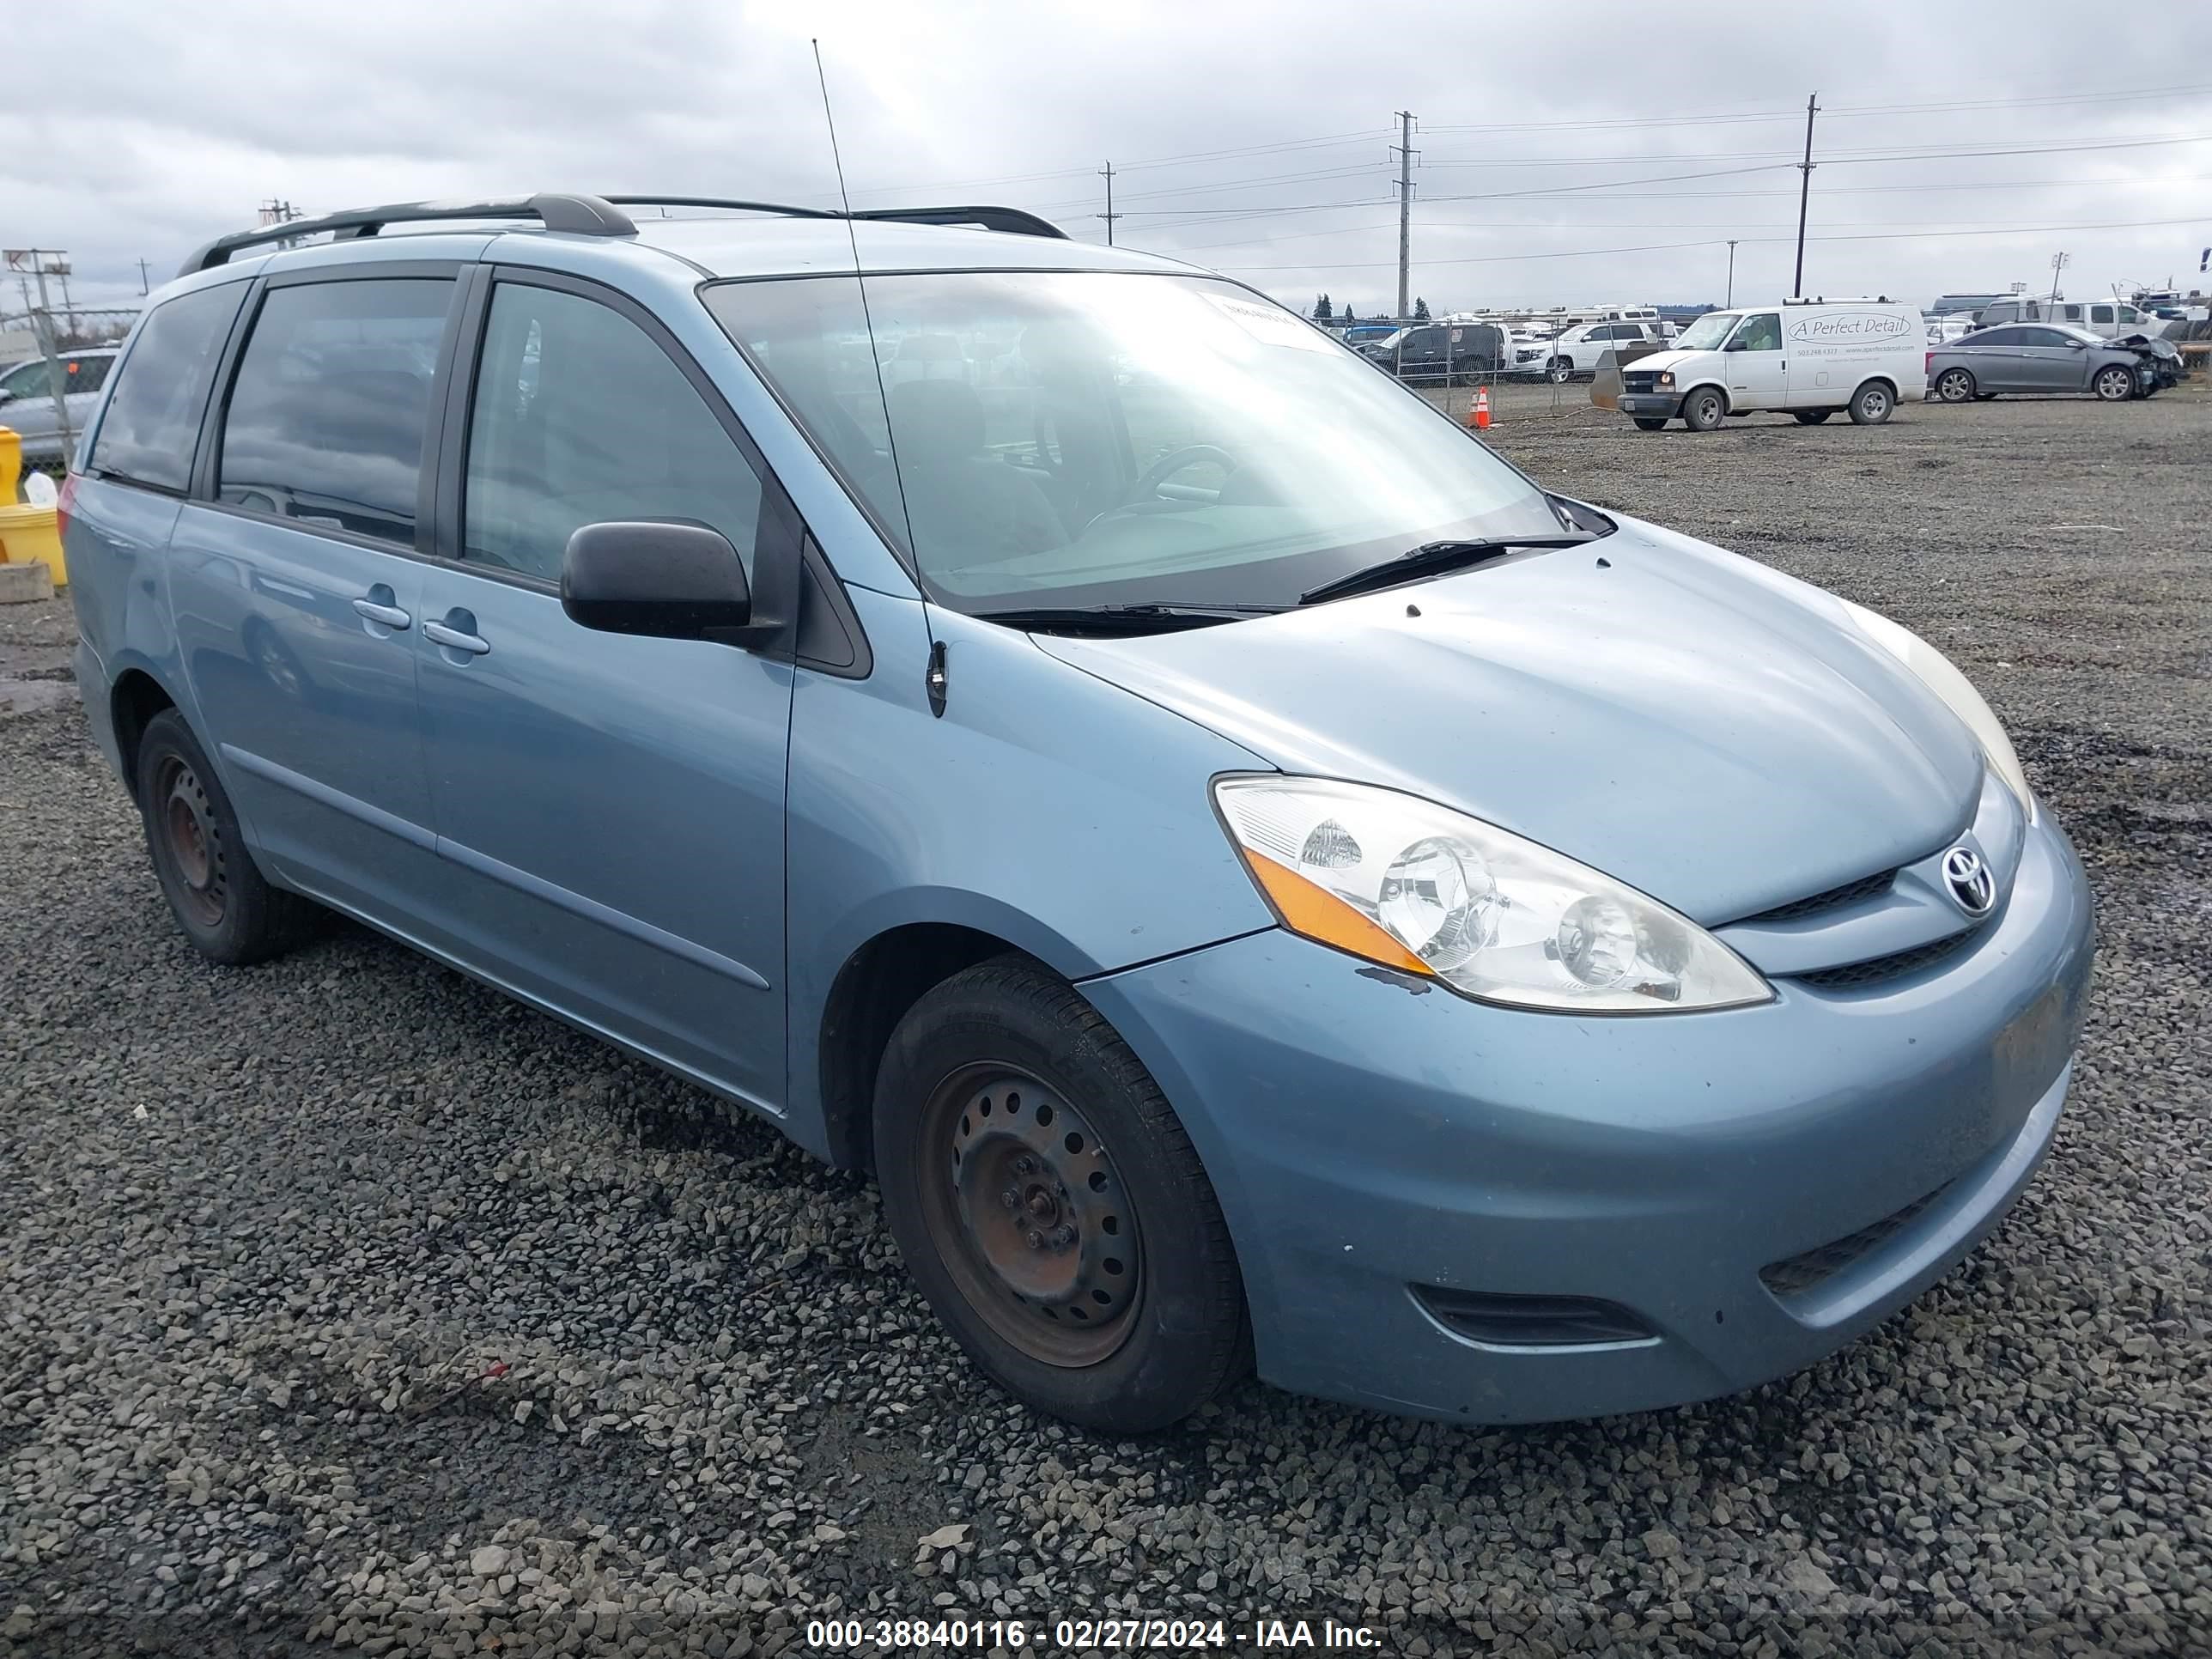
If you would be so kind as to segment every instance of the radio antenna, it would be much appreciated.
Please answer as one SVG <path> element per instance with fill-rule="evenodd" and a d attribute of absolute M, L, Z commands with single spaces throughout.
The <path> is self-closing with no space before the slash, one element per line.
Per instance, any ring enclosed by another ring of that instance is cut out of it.
<path fill-rule="evenodd" d="M 946 686 L 944 644 L 935 639 L 930 623 L 927 594 L 919 575 L 920 561 L 897 460 L 896 443 L 880 356 L 874 333 L 857 240 L 856 222 L 851 210 L 818 39 L 811 38 L 817 78 L 854 267 L 854 279 L 870 346 L 870 354 L 883 414 L 894 486 L 896 489 L 910 556 L 914 559 L 917 587 L 922 590 L 922 618 L 931 645 L 926 672 L 926 689 L 933 714 L 943 716 Z"/>

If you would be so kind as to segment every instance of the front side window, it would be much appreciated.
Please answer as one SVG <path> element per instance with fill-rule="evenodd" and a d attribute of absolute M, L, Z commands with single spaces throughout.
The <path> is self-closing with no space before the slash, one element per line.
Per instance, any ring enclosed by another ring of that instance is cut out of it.
<path fill-rule="evenodd" d="M 2116 320 L 2114 307 L 2110 305 L 2099 304 L 2092 307 L 2090 312 L 2091 320 L 2097 323 L 2111 324 Z"/>
<path fill-rule="evenodd" d="M 1758 313 L 1747 317 L 1731 343 L 1739 349 L 1755 351 L 1780 350 L 1782 346 L 1781 331 L 1778 315 L 1775 313 Z"/>
<path fill-rule="evenodd" d="M 705 524 L 730 539 L 750 573 L 762 493 L 759 478 L 684 374 L 641 328 L 607 306 L 571 293 L 504 281 L 495 288 L 473 397 L 464 502 L 464 557 L 548 580 L 557 580 L 568 538 L 583 525 L 615 520 L 678 520 Z"/>
<path fill-rule="evenodd" d="M 266 295 L 240 363 L 223 422 L 217 492 L 225 502 L 306 524 L 410 545 L 416 539 L 417 498 L 432 388 L 453 285 L 446 279 L 405 278 L 338 281 L 271 289 Z"/>
<path fill-rule="evenodd" d="M 246 293 L 245 283 L 230 283 L 193 290 L 158 305 L 141 323 L 100 424 L 88 466 L 126 480 L 177 491 L 186 488 L 215 362 Z"/>
<path fill-rule="evenodd" d="M 865 314 L 853 276 L 717 283 L 706 290 L 708 305 L 939 600 L 962 609 L 1125 603 L 1285 605 L 1325 580 L 1432 540 L 1504 535 L 1558 536 L 1561 522 L 1542 494 L 1462 429 L 1282 309 L 1220 280 L 1130 273 L 946 272 L 869 277 Z"/>

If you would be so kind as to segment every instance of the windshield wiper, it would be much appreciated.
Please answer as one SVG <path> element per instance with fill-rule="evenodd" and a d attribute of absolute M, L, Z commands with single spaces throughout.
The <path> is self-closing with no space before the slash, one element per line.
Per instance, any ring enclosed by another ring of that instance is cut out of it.
<path fill-rule="evenodd" d="M 1425 544 L 1370 566 L 1361 568 L 1306 591 L 1301 595 L 1300 605 L 1310 605 L 1371 591 L 1480 562 L 1517 550 L 1569 547 L 1600 538 L 1594 534 L 1572 536 L 1529 537 L 1441 540 Z"/>
<path fill-rule="evenodd" d="M 1218 625 L 1251 616 L 1277 613 L 1291 607 L 1268 605 L 1124 603 L 1079 606 L 1014 608 L 969 613 L 977 619 L 1024 629 L 1045 630 L 1065 629 L 1135 633 Z"/>

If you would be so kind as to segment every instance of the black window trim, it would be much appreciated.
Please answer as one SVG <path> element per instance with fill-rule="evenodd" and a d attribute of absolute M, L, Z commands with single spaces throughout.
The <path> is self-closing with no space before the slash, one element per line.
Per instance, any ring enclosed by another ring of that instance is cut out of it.
<path fill-rule="evenodd" d="M 191 499 L 206 439 L 206 414 L 222 382 L 230 352 L 239 334 L 241 320 L 255 300 L 252 279 L 240 279 L 212 283 L 168 297 L 149 311 L 125 352 L 118 350 L 102 391 L 103 398 L 80 440 L 81 472 L 88 478 L 140 489 L 179 501 Z M 140 478 L 119 469 L 97 465 L 100 440 L 115 386 L 119 386 L 125 358 L 136 354 L 153 317 L 167 306 L 201 294 L 228 288 L 241 289 L 241 298 L 233 311 L 202 398 L 198 419 L 192 422 L 193 450 L 187 465 L 185 483 L 181 487 Z"/>
<path fill-rule="evenodd" d="M 442 381 L 461 312 L 465 276 L 472 267 L 460 259 L 364 261 L 349 264 L 321 265 L 254 277 L 220 359 L 204 416 L 188 499 L 200 507 L 257 522 L 283 526 L 295 532 L 390 555 L 419 558 L 426 556 L 426 509 L 434 499 L 430 488 L 434 469 L 436 416 L 444 405 Z M 368 280 L 446 280 L 453 285 L 425 426 L 424 449 L 418 473 L 415 541 L 410 544 L 331 526 L 307 523 L 219 498 L 222 435 L 239 370 L 270 290 Z"/>

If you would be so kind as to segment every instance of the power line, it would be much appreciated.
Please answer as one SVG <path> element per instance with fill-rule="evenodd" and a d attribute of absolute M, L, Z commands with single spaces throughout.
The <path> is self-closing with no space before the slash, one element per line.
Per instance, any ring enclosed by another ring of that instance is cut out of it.
<path fill-rule="evenodd" d="M 2026 225 L 2002 229 L 1949 230 L 1912 229 L 1875 234 L 1825 234 L 1808 238 L 1812 241 L 1863 241 L 2026 234 L 2069 229 L 2142 229 L 2202 224 L 2202 216 L 2148 221 L 2106 222 L 2066 225 Z M 1551 251 L 1513 255 L 1472 256 L 1425 261 L 1425 265 L 1504 263 L 1720 246 L 1723 239 L 1704 239 L 1684 241 L 1614 247 Z M 1391 262 L 1321 262 L 1274 265 L 1224 265 L 1221 269 L 1242 271 L 1386 269 Z M 1794 241 L 1794 237 L 1778 235 L 1736 239 L 1746 245 Z"/>

